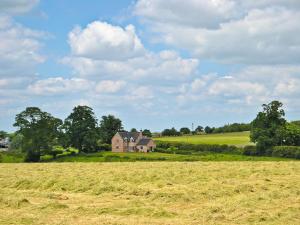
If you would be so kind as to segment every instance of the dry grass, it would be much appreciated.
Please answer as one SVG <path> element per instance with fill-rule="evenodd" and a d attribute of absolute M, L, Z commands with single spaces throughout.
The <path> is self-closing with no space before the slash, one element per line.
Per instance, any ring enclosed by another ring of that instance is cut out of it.
<path fill-rule="evenodd" d="M 257 224 L 276 224 L 295 225 L 300 224 L 300 162 L 293 162 L 160 162 L 108 163 L 12 164 L 0 164 L 0 224 L 144 224 Z"/>

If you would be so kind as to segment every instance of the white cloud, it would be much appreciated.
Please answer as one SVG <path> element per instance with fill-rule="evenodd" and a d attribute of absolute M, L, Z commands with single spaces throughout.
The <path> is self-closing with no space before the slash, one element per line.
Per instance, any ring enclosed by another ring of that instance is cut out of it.
<path fill-rule="evenodd" d="M 176 58 L 173 51 L 171 56 L 166 54 L 171 54 L 171 52 L 164 52 L 156 54 L 154 53 L 148 53 L 141 57 L 135 58 L 130 59 L 122 61 L 117 61 L 101 60 L 78 57 L 68 57 L 63 60 L 63 63 L 69 65 L 74 69 L 74 73 L 83 76 L 95 76 L 99 78 L 105 78 L 103 77 L 112 78 L 121 77 L 129 79 L 137 79 L 146 78 L 149 80 L 158 78 L 171 80 L 172 79 L 184 79 L 194 73 L 197 69 L 199 63 L 197 59 L 190 58 L 186 59 L 182 58 L 176 54 Z"/>
<path fill-rule="evenodd" d="M 135 29 L 133 25 L 129 25 L 123 29 L 123 28 L 118 26 L 114 26 L 105 22 L 96 21 L 87 25 L 87 27 L 82 30 L 80 27 L 77 27 L 70 32 L 69 37 L 69 43 L 71 47 L 73 55 L 83 57 L 96 59 L 101 60 L 121 60 L 138 56 L 142 55 L 144 52 L 144 48 L 140 40 L 135 33 Z"/>
<path fill-rule="evenodd" d="M 181 93 L 177 95 L 177 101 L 180 105 L 185 104 L 191 104 L 191 102 L 208 100 L 212 104 L 216 103 L 223 104 L 224 106 L 234 104 L 243 107 L 249 105 L 255 105 L 268 102 L 275 99 L 281 100 L 290 104 L 289 107 L 293 108 L 293 102 L 297 102 L 300 97 L 299 84 L 300 86 L 300 66 L 251 66 L 242 69 L 239 71 L 230 74 L 230 79 L 224 79 L 224 77 L 211 75 L 211 77 L 207 76 L 196 79 L 183 89 Z M 194 87 L 199 83 L 200 88 L 196 88 Z"/>
<path fill-rule="evenodd" d="M 139 0 L 136 5 L 134 11 L 135 14 L 144 18 L 149 21 L 155 21 L 161 23 L 166 23 L 180 25 L 187 25 L 195 27 L 214 27 L 218 26 L 221 21 L 231 18 L 232 11 L 233 11 L 235 6 L 235 2 L 230 0 L 190 0 L 186 1 L 176 0 L 171 0 L 167 1 L 161 0 Z"/>
<path fill-rule="evenodd" d="M 299 1 L 293 0 L 286 1 L 282 0 L 248 1 L 226 0 L 215 1 L 189 0 L 184 2 L 177 0 L 172 0 L 167 2 L 162 0 L 141 0 L 136 3 L 135 13 L 141 18 L 146 20 L 151 29 L 156 35 L 154 39 L 161 42 L 190 51 L 193 55 L 202 59 L 209 59 L 224 63 L 263 64 L 287 64 L 298 63 L 297 59 L 300 58 L 300 39 L 296 37 L 300 30 L 300 5 Z M 213 6 L 224 9 L 220 17 L 216 16 L 217 11 Z M 208 15 L 200 13 L 204 10 Z M 212 17 L 217 19 L 215 20 L 209 19 Z"/>
<path fill-rule="evenodd" d="M 80 91 L 85 91 L 90 89 L 93 84 L 93 83 L 87 80 L 76 78 L 67 79 L 60 77 L 56 77 L 54 78 L 50 78 L 43 80 L 39 80 L 32 84 L 28 87 L 29 92 L 38 95 L 55 95 L 65 93 L 72 93 Z"/>
<path fill-rule="evenodd" d="M 41 46 L 40 39 L 46 35 L 42 32 L 32 30 L 14 22 L 9 18 L 0 16 L 0 68 L 1 66 L 0 76 L 18 76 L 33 73 L 33 68 L 40 63 L 44 62 L 45 58 L 39 53 Z"/>
<path fill-rule="evenodd" d="M 121 90 L 126 84 L 126 82 L 124 81 L 119 80 L 115 81 L 111 80 L 102 80 L 104 81 L 100 81 L 96 86 L 96 92 L 99 93 L 115 93 Z"/>
<path fill-rule="evenodd" d="M 39 0 L 1 0 L 0 3 L 0 13 L 4 13 L 15 14 L 24 13 L 30 11 L 33 7 L 39 3 Z"/>

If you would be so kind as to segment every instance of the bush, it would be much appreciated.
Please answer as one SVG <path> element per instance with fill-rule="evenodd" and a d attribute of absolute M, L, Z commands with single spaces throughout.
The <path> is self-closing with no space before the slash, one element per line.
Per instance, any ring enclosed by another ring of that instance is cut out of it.
<path fill-rule="evenodd" d="M 111 151 L 111 145 L 109 144 L 102 143 L 97 146 L 97 151 Z"/>
<path fill-rule="evenodd" d="M 231 153 L 240 154 L 239 149 L 235 146 L 223 145 L 219 145 L 199 144 L 193 144 L 174 142 L 158 142 L 156 151 L 160 152 L 169 153 L 174 152 L 178 154 L 182 154 L 179 152 L 186 152 L 184 153 L 191 152 L 189 153 L 196 152 L 204 152 L 223 153 Z M 178 149 L 173 149 L 176 148 Z"/>
<path fill-rule="evenodd" d="M 272 152 L 272 156 L 278 157 L 291 158 L 300 159 L 300 147 L 294 146 L 275 146 L 277 147 L 273 147 Z"/>
<path fill-rule="evenodd" d="M 257 150 L 256 146 L 245 146 L 243 149 L 242 154 L 243 152 L 243 155 L 251 156 L 255 156 L 259 155 Z"/>

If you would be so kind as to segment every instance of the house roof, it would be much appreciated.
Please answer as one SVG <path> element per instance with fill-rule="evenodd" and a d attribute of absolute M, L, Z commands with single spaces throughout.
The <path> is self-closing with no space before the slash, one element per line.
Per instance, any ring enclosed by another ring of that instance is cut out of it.
<path fill-rule="evenodd" d="M 130 132 L 125 131 L 121 132 L 118 132 L 124 140 L 124 138 L 131 139 L 129 138 L 134 138 L 135 141 L 138 137 L 139 136 L 139 132 Z"/>
<path fill-rule="evenodd" d="M 146 145 L 152 140 L 149 138 L 144 138 L 140 139 L 140 141 L 136 144 L 139 145 Z"/>

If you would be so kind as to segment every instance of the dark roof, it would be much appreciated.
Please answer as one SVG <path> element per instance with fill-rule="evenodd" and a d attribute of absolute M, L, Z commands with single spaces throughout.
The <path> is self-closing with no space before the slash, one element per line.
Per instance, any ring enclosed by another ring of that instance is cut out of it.
<path fill-rule="evenodd" d="M 146 145 L 152 140 L 149 138 L 142 138 L 142 140 L 141 138 L 137 144 L 138 145 Z"/>
<path fill-rule="evenodd" d="M 121 131 L 123 132 L 118 132 L 124 140 L 124 138 L 130 139 L 131 137 L 134 138 L 135 141 L 138 137 L 139 136 L 139 132 L 133 132 Z"/>

